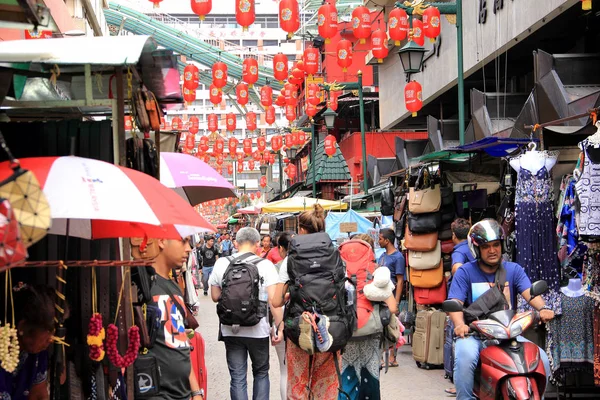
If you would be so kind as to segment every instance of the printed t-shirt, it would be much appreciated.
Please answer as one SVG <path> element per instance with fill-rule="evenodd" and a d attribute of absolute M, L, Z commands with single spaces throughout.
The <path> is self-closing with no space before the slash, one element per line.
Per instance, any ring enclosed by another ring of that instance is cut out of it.
<path fill-rule="evenodd" d="M 238 332 L 234 334 L 231 326 L 221 324 L 221 332 L 222 336 L 232 337 L 257 338 L 265 338 L 270 336 L 270 329 L 267 317 L 263 317 L 258 324 L 251 326 L 240 326 Z M 259 283 L 259 290 L 267 290 L 268 287 L 277 283 L 277 272 L 275 267 L 271 261 L 264 259 L 256 264 L 261 280 Z M 209 279 L 209 285 L 221 288 L 224 274 L 229 266 L 231 257 L 236 258 L 248 253 L 247 252 L 237 253 L 230 257 L 219 258 L 216 263 Z M 250 262 L 258 259 L 259 256 L 252 256 L 244 260 Z"/>
<path fill-rule="evenodd" d="M 461 266 L 454 275 L 448 298 L 462 301 L 466 308 L 490 288 L 490 284 L 495 283 L 495 273 L 490 274 L 482 271 L 476 262 L 471 262 Z M 510 291 L 510 296 L 512 309 L 516 309 L 516 295 L 523 292 L 531 287 L 531 282 L 520 265 L 512 262 L 502 262 L 506 272 L 506 278 Z"/>
<path fill-rule="evenodd" d="M 13 373 L 9 373 L 0 366 L 0 399 L 19 400 L 28 400 L 31 388 L 36 385 L 46 381 L 48 376 L 48 352 L 45 350 L 37 354 L 21 353 L 19 365 Z"/>
<path fill-rule="evenodd" d="M 466 240 L 456 245 L 455 244 L 453 251 L 451 255 L 451 259 L 452 265 L 459 263 L 464 264 L 475 261 L 475 260 L 468 246 L 468 242 Z"/>
<path fill-rule="evenodd" d="M 161 373 L 160 384 L 161 398 L 177 400 L 189 400 L 191 393 L 189 378 L 191 369 L 190 352 L 190 344 L 185 331 L 185 315 L 181 314 L 180 308 L 187 314 L 187 309 L 179 286 L 172 281 L 156 275 L 156 281 L 152 288 L 153 301 L 161 311 L 161 327 L 158 332 L 154 346 L 149 351 L 149 355 L 156 357 L 159 364 Z M 179 308 L 174 304 L 169 294 L 169 290 L 180 306 Z"/>
<path fill-rule="evenodd" d="M 210 267 L 214 266 L 217 260 L 217 258 L 216 257 L 220 255 L 217 247 L 216 244 L 209 248 L 205 246 L 202 248 L 200 252 L 202 257 L 204 267 Z"/>
<path fill-rule="evenodd" d="M 378 266 L 386 266 L 390 271 L 392 281 L 395 287 L 397 280 L 396 275 L 405 275 L 406 262 L 404 256 L 399 251 L 395 251 L 395 252 L 389 255 L 387 253 L 383 253 L 380 257 L 378 261 Z"/>

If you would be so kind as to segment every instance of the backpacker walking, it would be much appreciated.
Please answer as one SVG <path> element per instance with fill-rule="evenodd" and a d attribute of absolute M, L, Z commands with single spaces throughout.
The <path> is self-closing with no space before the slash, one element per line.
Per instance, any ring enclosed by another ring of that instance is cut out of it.
<path fill-rule="evenodd" d="M 355 312 L 345 288 L 347 282 L 345 269 L 339 253 L 325 232 L 324 209 L 317 203 L 312 210 L 303 212 L 299 217 L 299 235 L 294 237 L 290 243 L 288 255 L 280 267 L 279 281 L 273 301 L 275 307 L 283 306 L 285 293 L 290 290 L 290 300 L 286 305 L 284 321 L 287 344 L 286 361 L 288 369 L 287 400 L 314 399 L 333 400 L 338 398 L 338 390 L 341 386 L 340 373 L 341 352 L 352 334 L 355 320 Z"/>

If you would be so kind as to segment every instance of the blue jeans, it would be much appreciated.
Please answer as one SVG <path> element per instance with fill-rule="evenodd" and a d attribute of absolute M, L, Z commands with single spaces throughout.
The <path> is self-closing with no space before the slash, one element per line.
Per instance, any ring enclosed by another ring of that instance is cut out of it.
<path fill-rule="evenodd" d="M 205 293 L 208 292 L 209 288 L 209 283 L 208 285 L 209 278 L 213 270 L 213 266 L 209 266 L 211 267 L 203 267 L 202 270 L 202 276 L 203 290 Z"/>
<path fill-rule="evenodd" d="M 225 344 L 226 352 L 226 357 L 231 379 L 230 388 L 230 396 L 231 400 L 248 400 L 247 385 L 247 362 L 249 354 L 252 363 L 253 381 L 253 400 L 268 400 L 270 393 L 269 368 L 269 338 L 224 337 L 223 340 Z"/>
<path fill-rule="evenodd" d="M 479 355 L 483 347 L 482 341 L 472 336 L 463 338 L 457 338 L 455 345 L 454 381 L 457 393 L 457 400 L 475 399 L 473 392 L 475 370 L 479 360 Z M 540 356 L 545 368 L 547 381 L 550 373 L 550 366 L 547 354 L 540 347 Z M 530 341 L 520 336 L 516 340 L 523 343 Z"/>

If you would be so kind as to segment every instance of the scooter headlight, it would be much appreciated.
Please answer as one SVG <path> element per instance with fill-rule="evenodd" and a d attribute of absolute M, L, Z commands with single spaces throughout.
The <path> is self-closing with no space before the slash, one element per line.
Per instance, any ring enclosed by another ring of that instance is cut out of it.
<path fill-rule="evenodd" d="M 476 326 L 479 331 L 486 336 L 490 338 L 499 339 L 508 339 L 508 334 L 506 328 L 505 328 L 499 324 L 492 322 L 488 320 L 484 323 L 477 323 Z"/>
<path fill-rule="evenodd" d="M 529 312 L 522 317 L 515 320 L 509 325 L 510 338 L 514 338 L 520 335 L 532 324 L 533 320 L 533 315 Z"/>

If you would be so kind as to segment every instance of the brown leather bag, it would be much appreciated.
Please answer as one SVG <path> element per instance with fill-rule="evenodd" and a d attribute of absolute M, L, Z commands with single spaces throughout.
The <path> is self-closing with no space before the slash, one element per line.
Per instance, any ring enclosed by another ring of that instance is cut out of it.
<path fill-rule="evenodd" d="M 454 242 L 451 240 L 445 240 L 441 242 L 441 250 L 443 254 L 451 254 L 454 250 Z"/>
<path fill-rule="evenodd" d="M 433 269 L 437 268 L 440 262 L 441 258 L 441 246 L 438 240 L 436 246 L 432 251 L 418 251 L 408 250 L 408 265 L 413 269 L 426 270 Z"/>
<path fill-rule="evenodd" d="M 151 129 L 156 132 L 160 132 L 160 121 L 163 116 L 162 111 L 155 96 L 153 92 L 147 90 L 143 90 L 143 94 L 145 103 L 145 109 L 149 120 L 149 124 Z"/>
<path fill-rule="evenodd" d="M 443 261 L 441 261 L 438 267 L 433 269 L 423 270 L 417 270 L 413 268 L 409 268 L 409 275 L 410 283 L 416 288 L 435 288 L 439 286 L 443 281 L 444 272 L 443 271 Z"/>
<path fill-rule="evenodd" d="M 139 130 L 145 133 L 150 131 L 151 127 L 149 117 L 146 108 L 145 96 L 141 88 L 135 91 L 134 95 L 132 100 L 133 112 L 135 119 L 136 124 Z"/>
<path fill-rule="evenodd" d="M 136 259 L 140 259 L 149 260 L 154 259 L 159 254 L 160 250 L 156 239 L 140 238 L 130 238 L 131 250 L 131 254 L 132 258 Z"/>
<path fill-rule="evenodd" d="M 405 229 L 404 242 L 404 247 L 409 250 L 425 252 L 427 251 L 431 251 L 436 248 L 438 241 L 438 232 L 434 232 L 423 234 L 415 234 L 410 231 L 407 224 Z"/>

